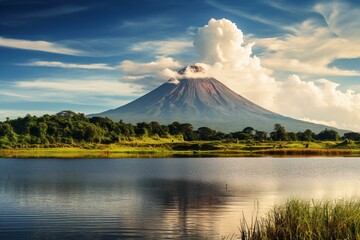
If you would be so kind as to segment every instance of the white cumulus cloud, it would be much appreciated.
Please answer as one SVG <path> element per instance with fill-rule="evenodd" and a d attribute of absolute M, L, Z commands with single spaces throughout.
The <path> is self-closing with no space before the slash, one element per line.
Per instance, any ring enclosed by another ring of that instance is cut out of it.
<path fill-rule="evenodd" d="M 276 105 L 274 105 L 273 109 L 284 114 L 305 120 L 310 120 L 316 123 L 327 123 L 329 125 L 344 129 L 360 130 L 360 93 L 351 90 L 341 91 L 338 84 L 325 79 L 320 79 L 316 81 L 305 81 L 296 75 L 291 75 L 287 80 L 282 83 L 281 91 L 276 95 Z"/>
<path fill-rule="evenodd" d="M 245 44 L 244 38 L 242 32 L 235 24 L 228 20 L 224 19 L 219 20 L 211 19 L 208 24 L 200 28 L 194 38 L 194 46 L 201 56 L 203 62 L 199 64 L 206 68 L 209 74 L 214 76 L 236 92 L 261 105 L 269 109 L 285 115 L 301 119 L 305 119 L 317 123 L 326 123 L 340 128 L 347 129 L 360 130 L 360 94 L 352 90 L 347 90 L 343 91 L 339 89 L 339 84 L 325 79 L 321 79 L 314 81 L 308 81 L 302 80 L 298 75 L 290 75 L 288 79 L 283 80 L 275 79 L 272 75 L 272 71 L 262 67 L 260 59 L 252 54 L 253 43 Z M 281 42 L 276 42 L 278 48 L 282 47 Z M 309 51 L 308 55 L 313 54 Z"/>
<path fill-rule="evenodd" d="M 252 51 L 253 43 L 244 45 L 244 37 L 242 31 L 233 23 L 226 19 L 215 20 L 211 18 L 207 25 L 198 29 L 197 33 L 194 37 L 194 46 L 202 58 L 199 64 L 207 70 L 208 74 L 213 76 L 222 82 L 236 92 L 250 99 L 263 106 L 268 107 L 273 106 L 274 96 L 279 90 L 279 84 L 271 75 L 271 71 L 262 67 L 259 58 L 252 55 Z"/>

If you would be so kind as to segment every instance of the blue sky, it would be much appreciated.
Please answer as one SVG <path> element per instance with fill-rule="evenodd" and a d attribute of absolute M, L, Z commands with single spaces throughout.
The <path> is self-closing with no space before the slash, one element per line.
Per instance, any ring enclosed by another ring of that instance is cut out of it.
<path fill-rule="evenodd" d="M 351 122 L 338 118 L 338 114 L 356 120 L 360 117 L 360 111 L 355 107 L 360 101 L 360 4 L 355 1 L 267 1 L 263 0 L 245 1 L 194 0 L 190 1 L 132 0 L 85 1 L 0 0 L 0 118 L 14 117 L 28 113 L 34 114 L 53 113 L 66 109 L 87 113 L 93 113 L 117 107 L 134 99 L 166 81 L 171 74 L 158 74 L 165 69 L 174 71 L 187 64 L 204 63 L 221 78 L 221 71 L 236 71 L 215 67 L 216 60 L 211 60 L 193 46 L 193 40 L 198 34 L 198 29 L 208 24 L 210 19 L 228 19 L 244 35 L 240 42 L 244 47 L 251 43 L 256 43 L 251 48 L 252 54 L 246 58 L 261 61 L 258 67 L 266 69 L 260 74 L 251 72 L 252 85 L 263 85 L 274 93 L 263 99 L 256 97 L 268 95 L 260 87 L 258 92 L 254 92 L 250 84 L 231 83 L 224 75 L 224 82 L 235 91 L 272 110 L 294 117 L 344 128 L 360 129 Z M 305 96 L 319 102 L 309 110 L 307 104 L 293 105 Z M 300 86 L 304 86 L 303 93 L 291 94 Z M 268 79 L 259 83 L 259 78 Z M 285 101 L 294 104 L 286 106 Z M 284 94 L 286 88 L 289 95 Z"/>

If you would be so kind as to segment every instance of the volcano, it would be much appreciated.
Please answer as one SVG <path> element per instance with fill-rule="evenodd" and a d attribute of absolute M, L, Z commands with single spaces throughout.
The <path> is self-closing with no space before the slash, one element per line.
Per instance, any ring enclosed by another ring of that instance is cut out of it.
<path fill-rule="evenodd" d="M 141 97 L 123 106 L 97 114 L 89 115 L 107 117 L 113 120 L 122 120 L 125 122 L 134 123 L 156 121 L 163 124 L 169 124 L 176 121 L 182 123 L 190 123 L 196 127 L 206 126 L 216 130 L 227 132 L 238 131 L 250 126 L 258 130 L 271 131 L 276 123 L 283 125 L 287 131 L 302 131 L 309 129 L 315 132 L 320 132 L 326 128 L 334 129 L 331 127 L 298 120 L 275 113 L 265 109 L 234 92 L 219 81 L 212 77 L 206 77 L 203 68 L 199 66 L 189 66 L 178 71 L 179 79 L 171 79 L 157 88 Z M 199 77 L 187 77 L 190 75 Z"/>

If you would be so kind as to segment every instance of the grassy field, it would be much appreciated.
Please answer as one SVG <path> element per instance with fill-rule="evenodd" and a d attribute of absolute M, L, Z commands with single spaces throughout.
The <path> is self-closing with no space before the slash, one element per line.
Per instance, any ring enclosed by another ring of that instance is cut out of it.
<path fill-rule="evenodd" d="M 248 156 L 360 156 L 360 142 L 346 141 L 300 142 L 256 142 L 234 141 L 185 141 L 180 138 L 157 138 L 145 137 L 143 138 L 129 138 L 115 144 L 67 144 L 31 145 L 13 149 L 0 149 L 0 157 L 32 157 L 41 158 L 45 157 L 66 158 L 108 158 L 131 157 L 188 157 L 221 156 L 225 157 Z"/>
<path fill-rule="evenodd" d="M 298 200 L 292 199 L 282 205 L 276 206 L 264 217 L 260 218 L 256 217 L 249 222 L 243 220 L 239 228 L 240 234 L 236 239 L 251 240 L 263 240 L 272 239 L 283 240 L 287 239 L 298 240 L 314 240 L 327 239 L 331 240 L 344 239 L 360 239 L 360 202 L 358 199 L 354 200 L 319 201 L 320 202 L 312 201 Z"/>

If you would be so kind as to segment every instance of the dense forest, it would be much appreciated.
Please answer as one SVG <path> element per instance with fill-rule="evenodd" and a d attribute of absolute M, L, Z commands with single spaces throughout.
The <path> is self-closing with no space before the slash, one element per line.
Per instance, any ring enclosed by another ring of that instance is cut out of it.
<path fill-rule="evenodd" d="M 108 118 L 98 117 L 87 118 L 84 114 L 70 111 L 63 111 L 53 115 L 46 115 L 39 117 L 28 115 L 24 117 L 0 122 L 0 148 L 24 148 L 33 145 L 57 146 L 61 144 L 100 143 L 106 144 L 113 143 L 117 143 L 128 140 L 132 137 L 143 137 L 145 136 L 166 138 L 172 136 L 180 137 L 187 141 L 191 141 L 202 140 L 206 141 L 217 140 L 223 140 L 232 141 L 236 140 L 251 141 L 313 141 L 317 140 L 322 141 L 328 140 L 333 141 L 341 138 L 337 132 L 333 130 L 325 129 L 317 134 L 309 130 L 302 132 L 287 132 L 285 128 L 279 124 L 275 124 L 273 131 L 269 133 L 257 130 L 250 127 L 235 132 L 227 133 L 220 132 L 207 127 L 201 127 L 195 130 L 190 123 L 184 123 L 174 122 L 168 125 L 162 125 L 157 122 L 142 122 L 134 125 L 120 121 L 115 122 Z M 342 138 L 356 141 L 360 141 L 360 133 L 351 132 L 345 134 Z"/>

